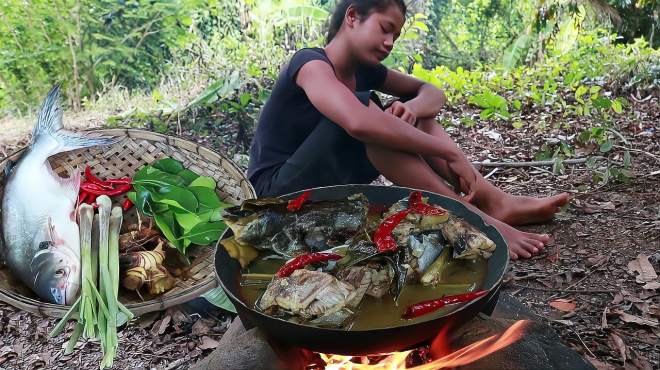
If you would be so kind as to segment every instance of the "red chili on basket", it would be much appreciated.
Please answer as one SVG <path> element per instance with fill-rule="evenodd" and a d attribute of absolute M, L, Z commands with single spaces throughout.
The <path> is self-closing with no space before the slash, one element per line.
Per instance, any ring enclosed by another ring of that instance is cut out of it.
<path fill-rule="evenodd" d="M 132 208 L 134 204 L 133 203 L 130 199 L 126 199 L 123 203 L 122 205 L 122 209 L 125 211 L 127 211 Z"/>
<path fill-rule="evenodd" d="M 85 180 L 80 184 L 79 203 L 91 203 L 95 202 L 96 198 L 101 195 L 114 196 L 122 195 L 132 189 L 132 181 L 129 177 L 103 180 L 95 176 L 92 172 L 90 167 L 86 166 L 84 173 L 85 175 Z M 123 206 L 130 208 L 125 201 Z"/>
<path fill-rule="evenodd" d="M 294 199 L 289 201 L 287 207 L 288 210 L 292 212 L 300 210 L 305 201 L 311 196 L 311 191 L 305 191 L 303 194 Z"/>
<path fill-rule="evenodd" d="M 447 305 L 469 302 L 488 293 L 488 290 L 483 290 L 450 296 L 446 296 L 441 298 L 419 302 L 409 306 L 401 317 L 405 319 L 411 319 L 433 312 L 446 306 Z"/>
<path fill-rule="evenodd" d="M 321 253 L 317 252 L 315 253 L 311 253 L 299 256 L 288 262 L 282 267 L 278 271 L 276 275 L 281 278 L 290 276 L 295 270 L 303 268 L 310 264 L 329 261 L 334 260 L 338 260 L 342 258 L 340 255 L 332 253 Z"/>
<path fill-rule="evenodd" d="M 109 190 L 102 187 L 98 185 L 91 183 L 82 183 L 80 188 L 88 193 L 99 196 L 100 195 L 115 196 L 123 194 L 131 190 L 132 186 L 131 184 L 123 184 Z"/>

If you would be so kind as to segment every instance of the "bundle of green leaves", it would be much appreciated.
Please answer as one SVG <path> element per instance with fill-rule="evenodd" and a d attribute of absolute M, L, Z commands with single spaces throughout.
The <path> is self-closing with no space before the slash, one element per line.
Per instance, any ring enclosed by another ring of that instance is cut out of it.
<path fill-rule="evenodd" d="M 141 168 L 133 177 L 133 185 L 134 191 L 128 193 L 128 197 L 136 206 L 139 212 L 154 219 L 157 226 L 166 238 L 184 255 L 191 244 L 208 245 L 217 241 L 226 228 L 225 224 L 221 219 L 222 209 L 231 205 L 221 201 L 215 191 L 216 183 L 211 177 L 202 176 L 184 167 L 181 162 L 170 158 L 163 158 Z"/>

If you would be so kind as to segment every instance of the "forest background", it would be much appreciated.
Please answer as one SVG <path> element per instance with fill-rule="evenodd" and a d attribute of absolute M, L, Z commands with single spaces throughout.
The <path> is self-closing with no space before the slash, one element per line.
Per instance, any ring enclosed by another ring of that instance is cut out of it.
<path fill-rule="evenodd" d="M 29 130 L 40 100 L 54 83 L 62 83 L 75 125 L 90 126 L 98 125 L 145 127 L 164 133 L 175 123 L 178 132 L 188 129 L 205 136 L 222 122 L 232 122 L 234 126 L 208 144 L 234 155 L 246 152 L 261 107 L 269 94 L 280 67 L 297 48 L 324 45 L 326 22 L 335 2 L 330 0 L 152 1 L 64 0 L 57 2 L 6 0 L 0 4 L 0 121 L 6 129 L 3 140 L 11 142 Z M 404 34 L 385 64 L 413 75 L 446 90 L 451 106 L 465 105 L 476 108 L 478 115 L 444 116 L 442 124 L 472 126 L 476 122 L 502 121 L 517 129 L 531 125 L 540 132 L 561 124 L 576 134 L 544 146 L 533 155 L 538 159 L 556 159 L 555 173 L 560 173 L 563 159 L 575 156 L 576 146 L 591 144 L 605 154 L 621 143 L 611 119 L 628 108 L 631 94 L 642 99 L 657 90 L 660 73 L 660 21 L 658 0 L 419 0 L 410 2 L 410 11 Z M 619 165 L 597 175 L 595 179 L 626 178 L 625 168 L 630 156 L 622 154 Z M 572 119 L 595 117 L 596 127 L 571 124 Z M 535 114 L 534 122 L 529 122 L 529 114 Z"/>

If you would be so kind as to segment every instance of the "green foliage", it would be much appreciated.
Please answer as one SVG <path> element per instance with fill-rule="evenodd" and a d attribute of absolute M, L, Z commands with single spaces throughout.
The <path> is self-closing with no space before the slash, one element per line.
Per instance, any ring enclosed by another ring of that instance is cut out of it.
<path fill-rule="evenodd" d="M 466 102 L 482 108 L 481 119 L 514 118 L 524 110 L 531 109 L 555 112 L 565 116 L 597 116 L 606 120 L 612 115 L 623 114 L 627 105 L 625 98 L 613 98 L 610 94 L 633 89 L 653 89 L 658 78 L 657 74 L 660 52 L 648 47 L 648 43 L 640 39 L 629 45 L 615 44 L 612 37 L 601 37 L 601 30 L 590 33 L 584 33 L 578 36 L 574 48 L 560 54 L 553 52 L 555 45 L 549 45 L 550 52 L 544 61 L 528 67 L 522 66 L 510 69 L 500 65 L 490 65 L 468 70 L 458 67 L 454 70 L 442 65 L 427 70 L 421 63 L 414 64 L 411 74 L 444 90 L 451 104 Z"/>
<path fill-rule="evenodd" d="M 173 50 L 186 44 L 195 36 L 187 31 L 192 24 L 196 8 L 202 3 L 196 0 L 183 2 L 135 0 L 118 2 L 105 0 L 66 0 L 62 2 L 8 0 L 0 3 L 0 92 L 0 111 L 24 112 L 33 108 L 54 82 L 65 82 L 66 95 L 74 109 L 80 108 L 85 99 L 94 99 L 105 83 L 116 83 L 131 88 L 152 86 L 159 81 Z"/>
<path fill-rule="evenodd" d="M 172 244 L 184 254 L 190 244 L 208 245 L 218 240 L 222 232 L 226 229 L 226 225 L 217 216 L 223 208 L 228 206 L 219 199 L 215 191 L 216 183 L 212 178 L 198 175 L 183 166 L 180 162 L 170 158 L 164 158 L 144 166 L 133 177 L 134 191 L 129 193 L 128 197 L 135 203 L 137 208 L 142 214 L 153 217 L 158 227 Z"/>
<path fill-rule="evenodd" d="M 468 102 L 470 104 L 474 104 L 484 109 L 479 116 L 483 119 L 487 119 L 493 116 L 508 119 L 510 116 L 506 99 L 488 90 L 483 93 L 477 94 L 469 97 Z"/>

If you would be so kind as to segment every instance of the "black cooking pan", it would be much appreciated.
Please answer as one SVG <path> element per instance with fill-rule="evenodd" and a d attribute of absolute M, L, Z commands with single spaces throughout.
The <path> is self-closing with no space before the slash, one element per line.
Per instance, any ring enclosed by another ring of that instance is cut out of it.
<path fill-rule="evenodd" d="M 402 321 L 400 325 L 392 327 L 351 331 L 302 325 L 266 315 L 245 304 L 239 297 L 239 286 L 241 279 L 241 265 L 229 255 L 219 243 L 216 250 L 215 261 L 216 273 L 223 289 L 236 308 L 239 316 L 244 324 L 257 326 L 273 338 L 291 345 L 325 353 L 352 355 L 362 355 L 403 350 L 435 337 L 443 327 L 449 325 L 453 327 L 463 324 L 475 316 L 496 299 L 500 285 L 508 263 L 508 247 L 500 233 L 492 226 L 485 224 L 483 219 L 455 200 L 431 192 L 422 192 L 424 196 L 429 196 L 429 203 L 439 205 L 448 210 L 453 214 L 463 218 L 486 234 L 498 246 L 488 262 L 488 270 L 482 289 L 489 290 L 488 294 L 449 313 L 432 313 L 410 322 Z M 408 196 L 414 190 L 409 188 L 366 185 L 340 185 L 312 189 L 310 200 L 335 200 L 344 199 L 352 194 L 363 193 L 372 204 L 388 206 Z M 287 200 L 302 194 L 301 191 L 280 197 Z M 229 228 L 220 239 L 231 237 L 232 233 Z"/>

